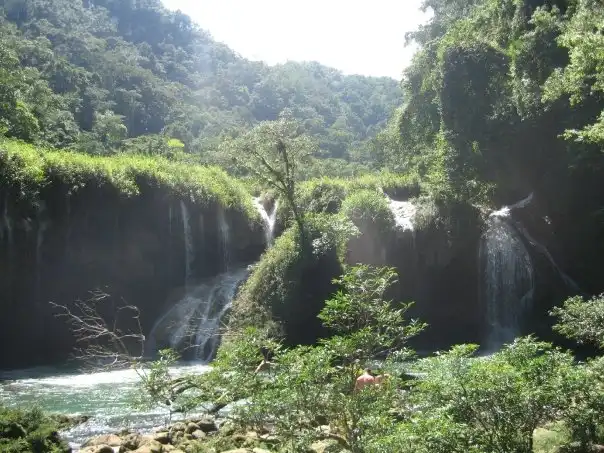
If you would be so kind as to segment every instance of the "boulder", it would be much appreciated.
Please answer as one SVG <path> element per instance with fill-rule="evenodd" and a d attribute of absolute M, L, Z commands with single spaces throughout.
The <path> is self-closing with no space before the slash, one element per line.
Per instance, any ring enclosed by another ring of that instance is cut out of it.
<path fill-rule="evenodd" d="M 185 433 L 191 434 L 195 431 L 199 430 L 200 428 L 198 425 L 192 422 L 189 422 L 186 427 Z"/>
<path fill-rule="evenodd" d="M 155 441 L 161 443 L 159 444 L 165 445 L 170 443 L 170 436 L 168 432 L 158 432 L 153 437 Z"/>
<path fill-rule="evenodd" d="M 155 439 L 149 436 L 143 436 L 141 441 L 137 450 L 134 450 L 138 453 L 157 453 L 155 452 L 161 453 L 163 449 L 163 445 L 155 440 Z M 147 449 L 143 451 L 138 451 L 142 449 Z"/>
<path fill-rule="evenodd" d="M 133 433 L 129 434 L 122 438 L 122 442 L 120 450 L 121 453 L 129 451 L 135 450 L 140 447 L 144 439 L 144 437 L 139 434 Z"/>
<path fill-rule="evenodd" d="M 113 447 L 105 445 L 97 445 L 95 446 L 89 446 L 84 448 L 80 450 L 80 453 L 115 453 L 115 451 Z"/>
<path fill-rule="evenodd" d="M 85 442 L 82 446 L 83 447 L 101 446 L 120 447 L 122 443 L 122 439 L 118 436 L 114 434 L 109 434 L 105 435 L 102 435 L 94 437 Z"/>
<path fill-rule="evenodd" d="M 134 453 L 163 453 L 163 447 L 160 443 L 155 445 L 148 445 L 140 447 L 136 450 L 135 449 Z"/>
<path fill-rule="evenodd" d="M 193 438 L 198 440 L 201 439 L 205 438 L 207 436 L 205 432 L 199 429 L 196 430 L 191 433 L 191 434 Z"/>
<path fill-rule="evenodd" d="M 210 417 L 207 417 L 197 420 L 194 421 L 198 428 L 207 433 L 216 431 L 219 429 L 218 428 L 214 419 Z"/>
<path fill-rule="evenodd" d="M 170 431 L 186 431 L 187 427 L 187 425 L 183 422 L 177 422 L 171 426 Z"/>

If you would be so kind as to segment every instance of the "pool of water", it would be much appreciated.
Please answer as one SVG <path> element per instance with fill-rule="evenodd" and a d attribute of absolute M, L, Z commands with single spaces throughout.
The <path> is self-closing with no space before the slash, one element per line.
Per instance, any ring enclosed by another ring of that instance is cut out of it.
<path fill-rule="evenodd" d="M 165 408 L 159 407 L 147 411 L 137 410 L 132 407 L 132 395 L 136 388 L 139 377 L 133 369 L 101 372 L 83 373 L 63 368 L 36 368 L 34 369 L 0 372 L 0 400 L 3 405 L 25 409 L 37 406 L 48 412 L 70 415 L 86 415 L 92 417 L 89 421 L 61 434 L 76 451 L 84 440 L 94 435 L 119 431 L 123 429 L 135 429 L 142 432 L 151 431 L 153 427 L 164 425 L 169 421 L 169 413 Z M 174 376 L 190 373 L 205 373 L 209 368 L 206 364 L 190 363 L 173 367 L 171 371 Z M 178 416 L 173 416 L 172 420 L 178 419 Z"/>

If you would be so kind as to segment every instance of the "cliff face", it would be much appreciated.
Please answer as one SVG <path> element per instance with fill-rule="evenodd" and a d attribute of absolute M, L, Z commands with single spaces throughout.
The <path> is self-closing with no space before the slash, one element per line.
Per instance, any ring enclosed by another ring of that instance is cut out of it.
<path fill-rule="evenodd" d="M 194 201 L 142 174 L 133 177 L 137 189 L 135 194 L 126 194 L 117 186 L 96 177 L 83 177 L 76 186 L 67 177 L 55 177 L 49 169 L 45 178 L 36 188 L 34 197 L 26 197 L 22 180 L 3 178 L 0 184 L 0 323 L 0 340 L 5 346 L 0 353 L 0 366 L 6 368 L 55 363 L 66 358 L 73 351 L 74 339 L 64 319 L 56 319 L 57 312 L 49 302 L 68 305 L 77 300 L 88 300 L 94 290 L 110 295 L 100 308 L 110 321 L 116 307 L 131 303 L 140 309 L 143 332 L 147 336 L 159 314 L 183 295 L 185 283 L 190 285 L 240 264 L 254 262 L 265 247 L 261 223 L 238 205 L 224 206 L 219 200 L 208 197 Z M 23 168 L 19 165 L 10 167 L 9 154 L 0 159 L 0 170 L 6 174 L 7 168 Z"/>
<path fill-rule="evenodd" d="M 433 211 L 424 221 L 416 222 L 412 229 L 403 230 L 398 226 L 386 234 L 370 222 L 357 223 L 362 234 L 350 240 L 347 261 L 351 263 L 361 262 L 379 266 L 388 265 L 398 269 L 399 280 L 389 295 L 395 301 L 415 303 L 407 314 L 412 317 L 417 317 L 429 324 L 429 328 L 413 341 L 413 346 L 419 349 L 432 350 L 448 347 L 452 344 L 464 342 L 480 342 L 484 332 L 484 310 L 479 300 L 479 274 L 478 251 L 482 224 L 478 211 L 466 205 L 443 208 L 434 206 L 428 208 Z M 418 215 L 422 215 L 423 208 L 419 206 Z"/>

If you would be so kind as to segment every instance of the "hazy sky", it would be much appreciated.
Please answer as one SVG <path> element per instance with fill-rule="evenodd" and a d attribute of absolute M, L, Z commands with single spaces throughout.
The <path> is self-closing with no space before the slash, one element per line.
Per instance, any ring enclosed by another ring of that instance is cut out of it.
<path fill-rule="evenodd" d="M 307 0 L 303 1 L 285 0 L 164 0 L 164 4 L 171 9 L 179 9 L 190 16 L 203 28 L 209 31 L 216 40 L 223 42 L 246 58 L 254 60 L 263 60 L 271 64 L 292 60 L 301 61 L 315 61 L 339 69 L 348 74 L 400 77 L 402 70 L 409 62 L 414 50 L 411 46 L 405 47 L 405 33 L 414 29 L 430 17 L 419 10 L 421 0 Z"/>

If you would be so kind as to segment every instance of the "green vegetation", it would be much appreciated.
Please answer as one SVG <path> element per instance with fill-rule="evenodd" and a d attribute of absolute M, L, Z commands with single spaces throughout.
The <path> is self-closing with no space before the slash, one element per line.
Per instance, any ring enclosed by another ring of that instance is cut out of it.
<path fill-rule="evenodd" d="M 38 409 L 22 410 L 0 407 L 0 450 L 4 453 L 66 453 L 72 450 L 65 443 L 60 440 L 57 432 L 59 425 L 54 419 L 44 414 Z"/>
<path fill-rule="evenodd" d="M 260 122 L 276 120 L 283 109 L 290 109 L 294 117 L 302 122 L 304 131 L 319 141 L 324 157 L 338 161 L 330 164 L 333 171 L 347 173 L 348 164 L 365 146 L 367 140 L 376 134 L 402 99 L 397 80 L 346 75 L 317 63 L 288 63 L 272 67 L 243 59 L 226 46 L 215 41 L 185 14 L 166 10 L 160 0 L 127 1 L 111 0 L 72 2 L 68 0 L 1 0 L 0 8 L 0 134 L 61 148 L 67 147 L 93 154 L 124 152 L 170 155 L 169 138 L 177 139 L 183 144 L 182 151 L 206 163 L 222 162 L 217 150 L 223 136 L 240 136 Z M 365 167 L 360 157 L 350 168 Z"/>
<path fill-rule="evenodd" d="M 105 157 L 89 155 L 67 151 L 44 149 L 16 141 L 3 139 L 0 143 L 0 176 L 5 187 L 14 187 L 19 191 L 15 194 L 35 201 L 42 187 L 52 182 L 57 182 L 68 187 L 69 193 L 88 185 L 97 186 L 109 185 L 125 197 L 140 194 L 142 180 L 148 185 L 165 188 L 167 194 L 186 199 L 202 205 L 217 203 L 223 206 L 241 210 L 252 219 L 258 219 L 258 214 L 251 202 L 250 196 L 243 184 L 230 177 L 222 169 L 170 161 L 165 158 L 126 154 Z"/>
<path fill-rule="evenodd" d="M 232 440 L 225 433 L 199 444 L 200 449 L 213 445 L 231 446 L 238 433 L 271 433 L 270 450 L 282 453 L 304 451 L 312 444 L 335 452 L 374 453 L 505 453 L 551 453 L 596 451 L 604 437 L 604 362 L 602 357 L 585 362 L 577 362 L 571 353 L 530 337 L 521 337 L 490 356 L 476 357 L 477 345 L 459 345 L 430 357 L 418 360 L 406 345 L 410 338 L 421 333 L 425 326 L 422 322 L 404 317 L 410 304 L 396 306 L 384 296 L 397 277 L 394 269 L 360 265 L 348 269 L 334 281 L 338 288 L 317 315 L 331 335 L 313 345 L 288 347 L 268 331 L 255 327 L 246 327 L 226 337 L 211 371 L 202 375 L 182 377 L 174 381 L 164 378 L 153 383 L 164 389 L 161 398 L 185 382 L 191 391 L 179 392 L 180 406 L 189 410 L 204 401 L 213 401 L 220 406 L 245 399 L 246 403 L 233 406 L 229 412 Z M 355 381 L 364 367 L 377 361 L 382 378 L 379 383 L 355 391 Z M 557 311 L 563 327 L 577 309 L 572 301 Z M 270 362 L 263 372 L 256 371 L 257 363 L 268 358 Z"/>
<path fill-rule="evenodd" d="M 298 225 L 293 225 L 279 237 L 271 248 L 267 250 L 253 269 L 250 276 L 239 292 L 234 304 L 229 329 L 236 331 L 248 326 L 265 326 L 276 334 L 282 329 L 288 329 L 287 336 L 291 342 L 311 343 L 316 340 L 317 322 L 316 316 L 322 306 L 325 299 L 334 289 L 331 280 L 342 272 L 341 258 L 345 251 L 347 241 L 357 230 L 348 220 L 339 216 L 309 215 L 305 218 L 305 235 L 302 239 Z M 279 326 L 273 325 L 274 320 L 278 320 Z"/>
<path fill-rule="evenodd" d="M 342 212 L 356 223 L 361 225 L 369 223 L 376 225 L 379 231 L 388 232 L 393 230 L 395 224 L 393 215 L 383 194 L 376 191 L 366 190 L 362 190 L 351 193 L 342 204 Z"/>

